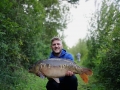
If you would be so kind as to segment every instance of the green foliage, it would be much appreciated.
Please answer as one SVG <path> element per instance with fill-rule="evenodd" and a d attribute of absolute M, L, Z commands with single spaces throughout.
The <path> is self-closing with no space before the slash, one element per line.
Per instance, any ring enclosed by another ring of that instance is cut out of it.
<path fill-rule="evenodd" d="M 64 17 L 68 15 L 67 10 L 68 12 L 67 6 L 60 7 L 60 2 L 57 1 L 59 0 L 49 0 L 49 3 L 44 0 L 45 1 L 33 0 L 4 0 L 0 2 L 0 51 L 0 78 L 0 90 L 23 90 L 21 89 L 27 90 L 27 86 L 26 85 L 28 78 L 25 74 L 24 69 L 28 70 L 28 66 L 34 62 L 38 61 L 36 60 L 44 59 L 48 58 L 50 51 L 50 39 L 54 36 L 59 35 L 58 30 L 61 31 L 66 27 L 66 22 L 67 18 L 63 20 Z M 33 87 L 31 87 L 28 90 L 29 90 Z"/>
<path fill-rule="evenodd" d="M 20 74 L 16 77 L 18 77 L 17 82 L 20 84 L 16 84 L 14 88 L 14 90 L 46 90 L 45 86 L 46 87 L 47 80 L 48 82 L 47 78 L 45 78 L 43 79 L 32 74 L 31 74 L 24 70 L 21 71 L 17 71 L 16 74 Z M 23 77 L 20 77 L 21 76 Z"/>
<path fill-rule="evenodd" d="M 120 69 L 120 60 L 119 62 L 120 55 L 120 51 L 119 46 L 120 42 L 120 27 L 119 22 L 120 24 L 120 19 L 119 3 L 115 1 L 113 2 L 108 1 L 110 0 L 104 0 L 104 1 L 102 4 L 100 11 L 98 11 L 96 16 L 93 17 L 90 26 L 91 24 L 90 30 L 90 34 L 88 38 L 87 44 L 88 48 L 88 58 L 86 62 L 87 65 L 93 68 L 94 72 L 94 76 L 95 80 L 92 82 L 96 84 L 94 85 L 101 86 L 102 84 L 103 89 L 100 89 L 101 90 L 119 90 L 120 79 L 119 77 L 120 74 L 118 70 Z M 99 88 L 98 86 L 97 89 L 98 90 L 99 90 Z"/>
<path fill-rule="evenodd" d="M 78 51 L 81 55 L 81 59 L 80 63 L 81 63 L 86 59 L 88 51 L 86 43 L 86 40 L 84 39 L 79 39 L 78 43 L 76 45 L 69 49 L 69 51 L 73 54 L 75 59 L 77 59 L 76 54 L 77 56 Z"/>
<path fill-rule="evenodd" d="M 5 78 L 1 80 L 3 81 L 0 82 L 0 89 L 3 90 L 46 90 L 45 86 L 46 87 L 47 80 L 48 82 L 47 78 L 43 79 L 32 74 L 28 73 L 29 72 L 23 69 L 25 68 L 20 68 L 17 66 L 13 66 L 17 68 L 18 69 L 14 72 L 10 74 L 6 73 L 4 75 Z"/>

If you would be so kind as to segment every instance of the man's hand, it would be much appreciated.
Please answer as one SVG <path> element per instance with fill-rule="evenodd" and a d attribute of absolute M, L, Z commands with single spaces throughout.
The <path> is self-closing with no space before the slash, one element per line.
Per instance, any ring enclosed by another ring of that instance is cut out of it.
<path fill-rule="evenodd" d="M 66 76 L 70 76 L 74 75 L 74 73 L 70 71 L 69 70 L 66 74 Z"/>

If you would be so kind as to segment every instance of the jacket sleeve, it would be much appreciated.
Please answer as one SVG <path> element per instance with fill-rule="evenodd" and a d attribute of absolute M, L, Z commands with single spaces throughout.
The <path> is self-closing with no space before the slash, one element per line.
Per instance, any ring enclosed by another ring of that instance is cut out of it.
<path fill-rule="evenodd" d="M 74 59 L 72 55 L 68 53 L 66 56 L 66 59 L 68 59 L 72 61 L 74 61 Z"/>

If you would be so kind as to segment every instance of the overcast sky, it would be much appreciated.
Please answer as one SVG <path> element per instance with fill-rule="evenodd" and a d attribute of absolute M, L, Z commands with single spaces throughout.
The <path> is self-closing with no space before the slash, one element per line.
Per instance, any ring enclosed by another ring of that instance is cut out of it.
<path fill-rule="evenodd" d="M 90 18 L 92 13 L 94 12 L 95 8 L 95 1 L 93 0 L 88 0 L 86 3 L 85 0 L 80 0 L 79 5 L 78 4 L 77 8 L 72 7 L 71 10 L 71 12 L 73 16 L 71 19 L 72 21 L 67 25 L 67 29 L 65 29 L 64 34 L 66 36 L 65 41 L 68 47 L 72 47 L 73 46 L 77 43 L 79 39 L 82 39 L 86 37 L 88 30 L 87 32 L 88 21 Z"/>

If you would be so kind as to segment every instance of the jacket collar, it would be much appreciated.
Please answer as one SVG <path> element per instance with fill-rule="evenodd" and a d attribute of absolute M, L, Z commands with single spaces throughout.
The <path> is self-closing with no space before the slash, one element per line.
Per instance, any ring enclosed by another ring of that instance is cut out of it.
<path fill-rule="evenodd" d="M 66 54 L 66 50 L 62 49 L 61 53 L 59 57 L 54 56 L 53 52 L 51 52 L 50 58 L 61 58 Z"/>

